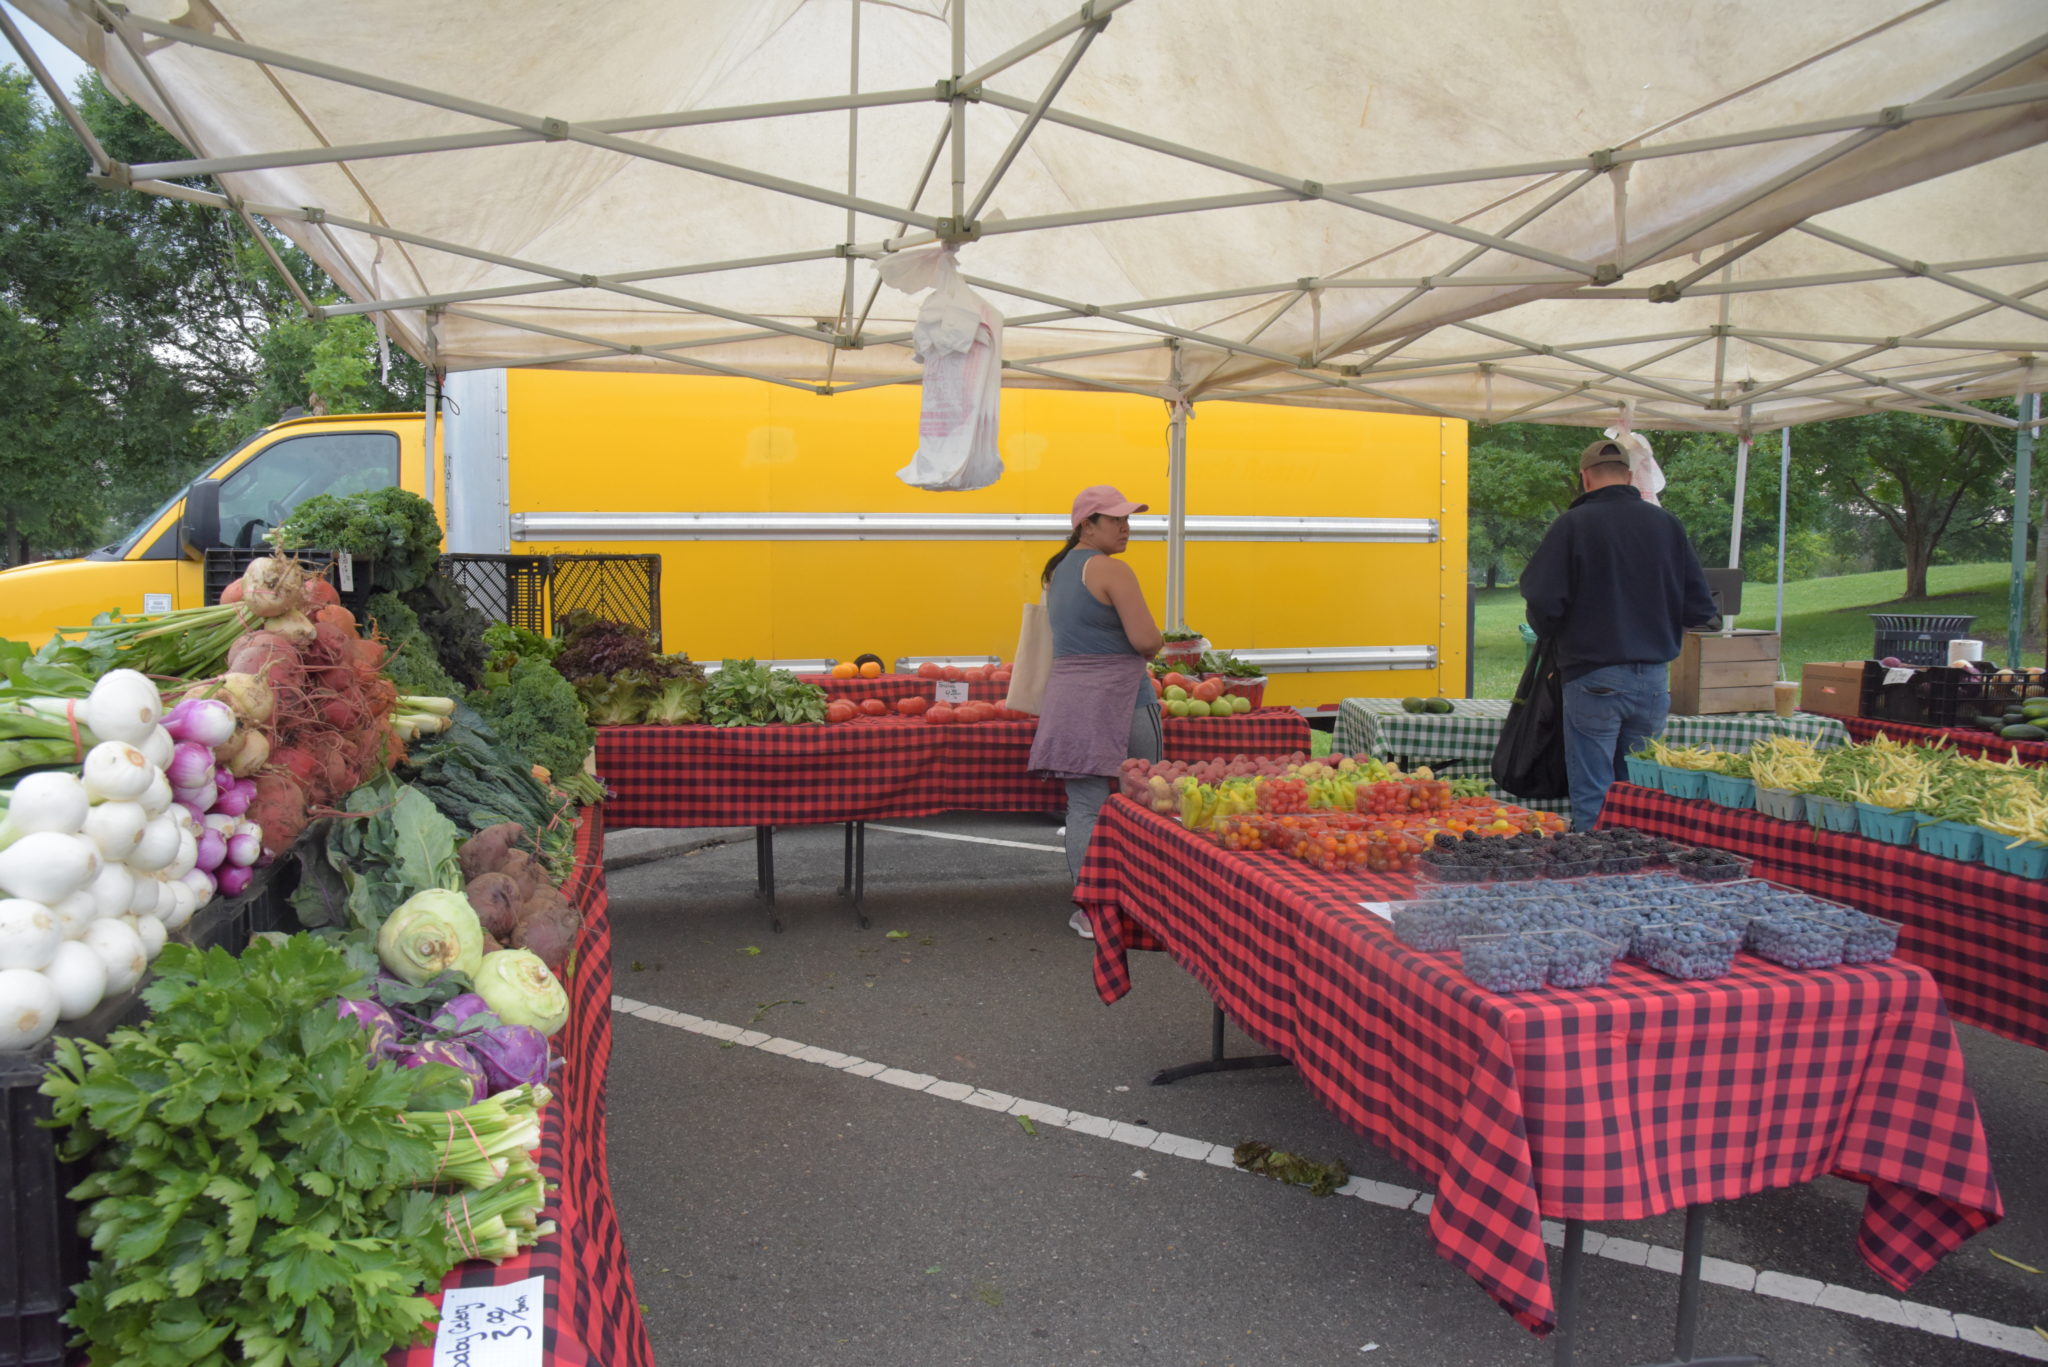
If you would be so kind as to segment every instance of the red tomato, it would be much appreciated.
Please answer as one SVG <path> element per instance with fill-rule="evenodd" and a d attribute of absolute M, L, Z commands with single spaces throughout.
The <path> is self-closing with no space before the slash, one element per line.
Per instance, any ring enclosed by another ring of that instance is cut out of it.
<path fill-rule="evenodd" d="M 889 709 L 886 703 L 876 698 L 870 698 L 862 701 L 859 707 L 860 712 L 866 715 L 877 716 L 887 715 Z"/>
<path fill-rule="evenodd" d="M 934 662 L 927 661 L 920 665 L 917 671 L 918 677 L 931 678 L 937 678 L 941 676 L 941 667 Z"/>
<path fill-rule="evenodd" d="M 859 713 L 853 703 L 843 700 L 835 700 L 827 704 L 825 718 L 828 723 L 843 723 L 851 720 Z"/>
<path fill-rule="evenodd" d="M 912 716 L 922 715 L 929 705 L 928 700 L 920 696 L 914 695 L 897 700 L 896 710 L 903 715 Z"/>
<path fill-rule="evenodd" d="M 925 720 L 931 724 L 942 725 L 954 724 L 957 719 L 956 709 L 952 705 L 940 703 L 931 706 L 924 714 Z"/>
<path fill-rule="evenodd" d="M 957 667 L 948 666 L 941 669 L 939 676 L 943 681 L 962 681 L 965 673 Z"/>
<path fill-rule="evenodd" d="M 974 667 L 964 671 L 965 679 L 970 682 L 989 682 L 990 670 L 986 667 Z"/>

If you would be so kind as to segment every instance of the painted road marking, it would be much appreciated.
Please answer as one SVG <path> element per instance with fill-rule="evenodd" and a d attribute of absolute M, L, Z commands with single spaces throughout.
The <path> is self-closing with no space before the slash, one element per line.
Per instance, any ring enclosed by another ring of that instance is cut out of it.
<path fill-rule="evenodd" d="M 852 1056 L 614 995 L 613 1012 L 884 1083 L 972 1107 L 1028 1118 L 1035 1123 L 1236 1172 L 1232 1147 L 1139 1126 Z M 1996 1349 L 2027 1360 L 2048 1361 L 2048 1343 L 2030 1327 L 2009 1325 L 1932 1306 L 1708 1257 L 1702 1262 L 1702 1280 L 1735 1290 L 1777 1298 Z M 1584 1236 L 1585 1253 L 1676 1276 L 1680 1269 L 1680 1251 L 1588 1229 Z M 1426 1216 L 1434 1200 L 1429 1193 L 1355 1176 L 1333 1194 Z M 1548 1245 L 1563 1247 L 1563 1224 L 1544 1220 L 1541 1230 Z M 908 834 L 938 834 L 907 829 Z"/>
<path fill-rule="evenodd" d="M 868 829 L 916 836 L 997 846 L 1060 853 L 1064 853 L 1064 847 L 1022 842 L 926 829 L 902 827 L 868 823 Z"/>

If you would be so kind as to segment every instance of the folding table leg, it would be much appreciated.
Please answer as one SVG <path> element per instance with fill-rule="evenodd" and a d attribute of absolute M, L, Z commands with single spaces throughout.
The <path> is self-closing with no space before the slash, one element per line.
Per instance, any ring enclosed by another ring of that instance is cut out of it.
<path fill-rule="evenodd" d="M 764 825 L 755 827 L 755 839 L 757 854 L 757 897 L 764 901 L 772 931 L 779 934 L 785 928 L 775 909 L 774 826 Z"/>
<path fill-rule="evenodd" d="M 1681 1264 L 1680 1294 L 1676 1317 L 1676 1358 L 1646 1367 L 1762 1367 L 1765 1358 L 1749 1354 L 1720 1355 L 1703 1358 L 1693 1356 L 1696 1340 L 1707 1206 L 1697 1205 L 1688 1208 Z M 1553 1333 L 1554 1367 L 1573 1367 L 1576 1341 L 1580 1328 L 1580 1287 L 1583 1257 L 1583 1220 L 1564 1220 L 1564 1250 L 1558 1297 L 1558 1323 Z"/>
<path fill-rule="evenodd" d="M 865 823 L 860 821 L 845 822 L 843 882 L 838 891 L 839 895 L 850 900 L 856 913 L 859 927 L 866 930 L 872 923 L 864 912 L 864 867 Z"/>
<path fill-rule="evenodd" d="M 1221 1008 L 1212 1006 L 1212 1051 L 1209 1059 L 1164 1070 L 1156 1074 L 1151 1080 L 1151 1085 L 1166 1085 L 1187 1077 L 1205 1073 L 1288 1066 L 1291 1061 L 1280 1055 L 1226 1057 L 1224 1053 L 1224 1036 L 1225 1018 Z"/>

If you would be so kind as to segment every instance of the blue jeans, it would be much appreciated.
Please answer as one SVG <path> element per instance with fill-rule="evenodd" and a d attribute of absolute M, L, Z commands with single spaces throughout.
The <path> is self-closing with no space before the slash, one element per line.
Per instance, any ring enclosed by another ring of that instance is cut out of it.
<path fill-rule="evenodd" d="M 1600 667 L 1563 684 L 1565 742 L 1573 829 L 1590 831 L 1597 822 L 1607 790 L 1622 770 L 1622 759 L 1665 728 L 1669 704 L 1667 664 L 1625 664 Z"/>

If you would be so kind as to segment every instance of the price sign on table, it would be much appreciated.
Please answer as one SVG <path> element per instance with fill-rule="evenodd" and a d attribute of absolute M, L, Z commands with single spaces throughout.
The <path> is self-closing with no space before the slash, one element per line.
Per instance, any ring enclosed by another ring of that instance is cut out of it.
<path fill-rule="evenodd" d="M 964 681 L 940 681 L 935 684 L 935 701 L 939 703 L 955 704 L 968 702 L 971 696 L 970 685 Z"/>
<path fill-rule="evenodd" d="M 458 1288 L 446 1292 L 434 1346 L 433 1367 L 544 1367 L 544 1280 L 537 1276 L 503 1286 Z"/>

